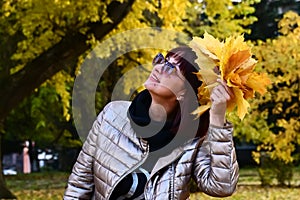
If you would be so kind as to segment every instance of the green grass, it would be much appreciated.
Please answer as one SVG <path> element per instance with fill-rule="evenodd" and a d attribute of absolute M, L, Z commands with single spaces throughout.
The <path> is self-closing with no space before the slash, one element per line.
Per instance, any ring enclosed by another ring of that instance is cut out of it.
<path fill-rule="evenodd" d="M 44 173 L 21 174 L 14 176 L 6 176 L 6 183 L 11 192 L 20 200 L 61 200 L 63 196 L 69 173 L 57 172 L 42 172 Z"/>
<path fill-rule="evenodd" d="M 203 199 L 208 200 L 216 199 L 220 200 L 224 199 L 225 200 L 298 200 L 300 196 L 300 167 L 298 167 L 293 169 L 293 179 L 291 183 L 291 187 L 285 187 L 271 186 L 265 187 L 261 186 L 260 178 L 259 177 L 257 168 L 244 168 L 240 169 L 240 175 L 237 190 L 232 196 L 224 198 L 214 198 L 202 193 L 196 193 L 191 195 L 190 199 L 193 200 Z"/>
<path fill-rule="evenodd" d="M 232 196 L 224 198 L 214 198 L 206 195 L 202 193 L 196 193 L 191 195 L 190 199 L 193 200 L 203 199 L 208 200 L 214 199 L 235 200 L 298 200 L 300 195 L 300 187 L 294 188 L 270 187 L 263 187 L 255 185 L 248 186 L 242 185 L 238 186 L 237 190 Z"/>
<path fill-rule="evenodd" d="M 209 199 L 242 200 L 298 200 L 300 195 L 300 167 L 294 169 L 294 174 L 292 183 L 292 187 L 279 187 L 275 186 L 271 187 L 264 187 L 260 186 L 260 182 L 257 170 L 254 168 L 244 168 L 240 170 L 240 177 L 237 190 L 231 197 L 223 198 L 216 198 L 210 197 L 202 193 L 195 193 L 191 195 L 191 200 L 206 199 L 211 200 Z M 14 176 L 6 176 L 6 182 L 9 189 L 16 195 L 19 200 L 61 200 L 63 196 L 69 173 L 57 172 L 45 172 L 41 173 L 34 173 L 25 175 L 21 174 Z"/>

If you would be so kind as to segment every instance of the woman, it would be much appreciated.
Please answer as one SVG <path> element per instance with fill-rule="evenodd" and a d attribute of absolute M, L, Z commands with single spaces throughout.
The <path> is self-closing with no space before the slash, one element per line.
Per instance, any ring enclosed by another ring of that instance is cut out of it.
<path fill-rule="evenodd" d="M 225 119 L 226 103 L 231 97 L 231 90 L 221 81 L 213 90 L 211 94 L 212 107 L 197 120 L 190 113 L 198 107 L 196 95 L 197 89 L 201 84 L 194 73 L 199 70 L 195 62 L 196 56 L 190 47 L 182 46 L 169 51 L 165 58 L 159 53 L 153 60 L 153 70 L 144 85 L 146 89 L 137 95 L 132 102 L 124 101 L 117 101 L 109 103 L 98 116 L 93 125 L 79 155 L 69 179 L 67 188 L 63 199 L 152 199 L 187 199 L 189 195 L 189 183 L 192 177 L 202 192 L 212 196 L 223 197 L 231 195 L 235 191 L 238 178 L 238 169 L 232 137 L 233 128 Z M 175 143 L 174 150 L 166 156 L 156 159 L 152 152 L 159 151 L 176 139 L 192 132 L 193 138 L 187 141 L 180 140 L 181 144 Z M 145 170 L 145 163 L 155 161 L 155 166 Z"/>
<path fill-rule="evenodd" d="M 31 167 L 30 156 L 29 151 L 30 145 L 29 141 L 25 141 L 23 151 L 23 173 L 25 174 L 27 174 L 31 173 Z"/>

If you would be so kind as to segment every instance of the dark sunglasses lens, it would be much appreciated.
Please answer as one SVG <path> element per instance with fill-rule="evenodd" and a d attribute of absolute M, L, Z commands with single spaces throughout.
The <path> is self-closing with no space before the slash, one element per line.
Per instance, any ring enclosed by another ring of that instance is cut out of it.
<path fill-rule="evenodd" d="M 171 64 L 172 63 L 166 62 L 163 68 L 163 71 L 167 73 L 167 74 L 171 74 L 174 70 L 175 72 L 175 67 Z"/>
<path fill-rule="evenodd" d="M 164 61 L 164 56 L 160 53 L 158 54 L 154 57 L 154 58 L 152 62 L 153 65 L 158 64 L 162 64 Z"/>

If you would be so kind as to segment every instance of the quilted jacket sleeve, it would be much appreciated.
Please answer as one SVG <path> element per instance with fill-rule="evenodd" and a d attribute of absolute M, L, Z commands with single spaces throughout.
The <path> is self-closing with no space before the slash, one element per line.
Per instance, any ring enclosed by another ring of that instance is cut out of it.
<path fill-rule="evenodd" d="M 98 132 L 102 118 L 103 113 L 101 112 L 98 117 L 95 121 L 90 131 L 86 140 L 83 145 L 76 162 L 73 167 L 72 172 L 69 178 L 66 190 L 64 196 L 64 200 L 75 199 L 91 199 L 94 191 L 93 168 L 93 156 L 95 151 L 95 147 L 96 147 L 95 143 L 97 139 Z"/>
<path fill-rule="evenodd" d="M 238 180 L 238 174 L 239 168 L 237 163 L 235 150 L 233 142 L 233 127 L 228 123 L 226 127 L 216 127 L 212 125 L 209 128 L 208 133 L 202 144 L 199 148 L 196 157 L 194 165 L 194 177 L 197 184 L 201 191 L 209 195 L 217 197 L 224 197 L 232 195 L 236 189 L 236 187 Z"/>

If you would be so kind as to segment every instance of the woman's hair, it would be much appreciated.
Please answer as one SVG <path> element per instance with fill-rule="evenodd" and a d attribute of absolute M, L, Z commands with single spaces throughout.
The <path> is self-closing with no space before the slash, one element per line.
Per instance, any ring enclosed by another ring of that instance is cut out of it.
<path fill-rule="evenodd" d="M 181 72 L 186 79 L 192 87 L 195 93 L 196 95 L 197 93 L 198 87 L 200 87 L 202 83 L 198 79 L 196 75 L 194 73 L 198 72 L 199 68 L 199 66 L 194 62 L 197 58 L 196 54 L 195 53 L 190 47 L 186 46 L 180 46 L 171 50 L 167 53 L 166 58 L 170 57 L 174 57 L 177 61 L 176 65 L 177 64 L 178 64 L 181 71 Z"/>
<path fill-rule="evenodd" d="M 189 127 L 189 124 L 195 124 L 195 117 L 190 113 L 196 110 L 199 105 L 198 100 L 197 102 L 198 96 L 198 88 L 201 86 L 202 82 L 198 80 L 198 79 L 195 73 L 199 71 L 199 66 L 194 62 L 197 58 L 196 54 L 190 47 L 186 46 L 180 46 L 171 50 L 167 53 L 166 58 L 170 57 L 174 57 L 177 61 L 177 63 L 181 72 L 186 79 L 187 80 L 186 85 L 187 90 L 183 101 L 180 105 L 181 112 L 178 112 L 176 116 L 173 124 L 179 126 L 180 122 L 183 127 Z M 200 119 L 196 119 L 199 121 L 197 132 L 195 137 L 203 137 L 206 133 L 208 129 L 209 123 L 209 111 L 207 111 L 201 115 Z"/>

